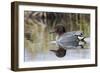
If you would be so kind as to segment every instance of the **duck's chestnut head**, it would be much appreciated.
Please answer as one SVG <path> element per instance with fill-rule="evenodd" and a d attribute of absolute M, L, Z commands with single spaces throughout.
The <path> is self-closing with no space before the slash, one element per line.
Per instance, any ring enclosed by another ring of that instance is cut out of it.
<path fill-rule="evenodd" d="M 57 25 L 55 26 L 53 31 L 50 33 L 55 33 L 59 35 L 60 35 L 66 32 L 65 27 L 64 26 L 59 24 L 60 25 Z"/>
<path fill-rule="evenodd" d="M 55 33 L 60 34 L 58 35 L 65 33 L 66 31 L 64 26 L 62 25 L 59 25 L 55 26 L 54 30 L 55 28 Z"/>

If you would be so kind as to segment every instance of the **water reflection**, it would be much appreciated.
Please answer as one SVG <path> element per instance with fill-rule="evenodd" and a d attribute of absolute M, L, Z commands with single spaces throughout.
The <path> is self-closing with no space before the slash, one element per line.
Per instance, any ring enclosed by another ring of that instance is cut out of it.
<path fill-rule="evenodd" d="M 51 43 L 53 44 L 49 43 L 49 44 L 51 48 L 48 49 L 47 52 L 42 52 L 44 51 L 39 52 L 36 54 L 34 54 L 29 51 L 27 51 L 29 50 L 25 48 L 25 58 L 24 56 L 25 59 L 23 60 L 28 61 L 44 61 L 57 60 L 71 60 L 84 59 L 89 59 L 90 57 L 90 51 L 89 40 L 90 42 L 89 38 L 86 38 L 85 41 L 87 42 L 84 46 L 83 44 L 84 48 L 79 48 L 81 47 L 74 48 L 66 49 L 66 55 L 64 57 L 60 58 L 55 55 L 56 54 L 50 51 L 50 49 L 51 51 L 53 46 L 53 49 L 57 50 L 58 48 L 56 44 L 57 43 Z"/>

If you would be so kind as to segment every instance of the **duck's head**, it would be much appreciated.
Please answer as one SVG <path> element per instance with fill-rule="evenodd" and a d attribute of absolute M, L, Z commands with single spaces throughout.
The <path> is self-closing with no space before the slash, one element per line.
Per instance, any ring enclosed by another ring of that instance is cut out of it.
<path fill-rule="evenodd" d="M 60 25 L 57 25 L 55 26 L 53 31 L 50 33 L 56 33 L 57 35 L 61 35 L 65 33 L 66 31 L 64 26 L 59 24 Z"/>

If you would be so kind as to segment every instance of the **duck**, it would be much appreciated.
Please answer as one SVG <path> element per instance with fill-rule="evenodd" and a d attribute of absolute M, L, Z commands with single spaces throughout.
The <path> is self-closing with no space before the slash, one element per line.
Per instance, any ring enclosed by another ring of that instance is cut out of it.
<path fill-rule="evenodd" d="M 81 31 L 76 31 L 66 32 L 65 27 L 62 25 L 59 25 L 55 26 L 54 30 L 49 33 L 56 33 L 57 37 L 56 35 L 56 44 L 58 45 L 58 49 L 56 50 L 49 50 L 55 53 L 57 57 L 61 57 L 60 58 L 65 56 L 66 54 L 67 47 L 68 48 L 76 48 L 77 46 L 81 46 L 79 47 L 83 48 L 83 44 L 79 44 L 79 42 L 84 42 L 85 37 L 83 37 L 83 32 Z"/>

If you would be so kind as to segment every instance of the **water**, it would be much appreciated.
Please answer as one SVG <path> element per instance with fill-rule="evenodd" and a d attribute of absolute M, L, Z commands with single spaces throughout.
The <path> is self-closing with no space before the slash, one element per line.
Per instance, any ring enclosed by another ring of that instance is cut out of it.
<path fill-rule="evenodd" d="M 26 55 L 25 56 L 25 61 L 42 61 L 55 60 L 70 60 L 83 59 L 89 59 L 90 57 L 90 49 L 68 49 L 65 56 L 62 58 L 57 57 L 54 53 L 50 51 L 51 52 L 45 53 L 38 53 L 34 58 L 31 53 L 29 53 L 26 49 L 25 52 Z"/>
<path fill-rule="evenodd" d="M 89 38 L 87 38 L 84 40 L 88 43 L 85 45 L 88 45 L 88 46 L 87 46 L 84 48 L 78 48 L 70 49 L 66 49 L 67 51 L 65 56 L 61 58 L 60 58 L 55 55 L 56 54 L 52 52 L 49 50 L 53 48 L 50 48 L 45 52 L 44 51 L 40 51 L 36 53 L 34 53 L 27 50 L 29 49 L 25 48 L 25 54 L 24 59 L 26 62 L 29 61 L 45 61 L 58 60 L 71 60 L 84 59 L 89 59 L 91 54 L 90 53 L 91 48 L 90 50 L 89 46 L 89 43 L 90 43 L 89 40 Z M 56 45 L 52 44 L 52 46 L 50 47 L 55 47 L 55 51 L 56 50 L 58 49 Z"/>

